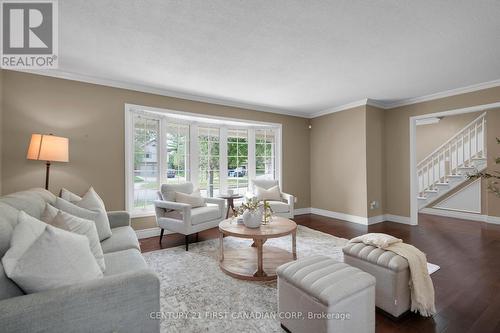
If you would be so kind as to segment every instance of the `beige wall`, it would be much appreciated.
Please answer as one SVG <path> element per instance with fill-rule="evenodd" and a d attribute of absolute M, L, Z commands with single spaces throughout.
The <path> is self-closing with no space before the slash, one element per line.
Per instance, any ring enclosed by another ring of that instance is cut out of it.
<path fill-rule="evenodd" d="M 421 161 L 457 133 L 464 127 L 476 118 L 480 116 L 483 112 L 477 112 L 445 117 L 438 122 L 440 123 L 417 126 L 416 136 L 417 138 L 417 162 Z"/>
<path fill-rule="evenodd" d="M 421 115 L 450 110 L 498 102 L 500 101 L 500 87 L 497 87 L 450 97 L 400 107 L 388 110 L 385 110 L 385 154 L 386 166 L 385 170 L 386 182 L 386 190 L 385 213 L 403 216 L 410 216 L 410 177 L 409 148 L 409 117 L 414 116 Z"/>
<path fill-rule="evenodd" d="M 368 217 L 378 216 L 384 214 L 385 196 L 385 149 L 383 139 L 385 128 L 385 110 L 379 109 L 372 106 L 366 106 L 366 148 L 367 180 L 367 201 Z M 370 202 L 375 201 L 379 203 L 378 208 L 370 209 Z"/>
<path fill-rule="evenodd" d="M 311 146 L 311 207 L 318 208 L 367 218 L 367 207 L 366 203 L 367 193 L 366 154 L 366 106 L 355 108 L 319 117 L 311 120 L 312 129 L 310 142 Z"/>
<path fill-rule="evenodd" d="M 44 186 L 44 166 L 42 162 L 26 160 L 25 155 L 31 133 L 52 133 L 70 138 L 70 163 L 54 163 L 51 170 L 51 191 L 56 192 L 63 186 L 81 194 L 92 184 L 101 195 L 109 210 L 123 209 L 125 205 L 124 162 L 124 104 L 128 103 L 212 115 L 278 123 L 282 123 L 283 155 L 283 190 L 298 196 L 297 208 L 310 207 L 309 132 L 307 119 L 191 101 L 90 84 L 10 71 L 3 71 L 4 91 L 4 115 L 2 127 L 4 146 L 2 153 L 2 181 L 4 194 L 37 186 Z M 142 227 L 150 227 L 154 225 L 152 218 L 136 222 Z"/>

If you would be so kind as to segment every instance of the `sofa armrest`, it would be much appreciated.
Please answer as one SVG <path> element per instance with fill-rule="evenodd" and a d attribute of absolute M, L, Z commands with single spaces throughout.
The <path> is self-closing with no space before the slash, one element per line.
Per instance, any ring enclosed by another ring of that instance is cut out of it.
<path fill-rule="evenodd" d="M 219 206 L 219 210 L 222 218 L 225 218 L 225 200 L 220 198 L 205 198 L 205 201 L 208 203 L 216 204 Z"/>
<path fill-rule="evenodd" d="M 130 226 L 130 214 L 126 211 L 111 211 L 107 213 L 111 229 L 112 228 L 113 228 L 125 226 Z"/>
<path fill-rule="evenodd" d="M 286 200 L 289 205 L 290 205 L 295 203 L 295 197 L 293 195 L 286 193 L 282 192 L 281 194 L 283 199 Z"/>
<path fill-rule="evenodd" d="M 0 301 L 0 322 L 2 326 L 2 332 L 70 332 L 75 330 L 85 332 L 159 332 L 159 320 L 155 320 L 155 314 L 160 311 L 160 286 L 158 278 L 155 273 L 149 270 L 139 271 L 111 276 L 89 282 L 42 292 L 20 296 Z"/>

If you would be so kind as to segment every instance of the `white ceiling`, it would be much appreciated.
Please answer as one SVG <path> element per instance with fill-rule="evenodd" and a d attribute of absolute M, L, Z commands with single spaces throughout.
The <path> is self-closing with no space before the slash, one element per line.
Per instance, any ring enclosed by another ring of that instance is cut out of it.
<path fill-rule="evenodd" d="M 60 33 L 60 71 L 143 86 L 177 93 L 211 98 L 224 104 L 233 103 L 264 109 L 290 112 L 300 115 L 312 115 L 326 109 L 368 98 L 390 103 L 395 101 L 500 79 L 500 1 L 408 0 L 363 1 L 357 0 L 314 1 L 294 0 L 168 0 L 140 1 L 106 0 L 66 1 L 59 1 Z"/>

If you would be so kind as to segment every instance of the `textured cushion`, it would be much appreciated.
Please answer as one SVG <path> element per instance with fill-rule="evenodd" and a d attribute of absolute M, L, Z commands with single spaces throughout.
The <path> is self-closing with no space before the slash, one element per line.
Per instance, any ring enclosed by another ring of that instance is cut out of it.
<path fill-rule="evenodd" d="M 32 293 L 102 278 L 103 274 L 90 250 L 88 239 L 84 236 L 53 227 L 34 218 L 21 211 L 18 217 L 19 222 L 12 234 L 11 247 L 2 259 L 6 275 L 14 281 L 27 293 Z"/>
<path fill-rule="evenodd" d="M 139 270 L 147 269 L 148 267 L 143 257 L 139 251 L 134 249 L 129 249 L 105 254 L 106 267 L 106 271 L 103 275 L 107 276 L 125 273 L 132 272 Z"/>
<path fill-rule="evenodd" d="M 109 221 L 107 215 L 105 220 L 104 220 L 100 211 L 96 211 L 85 208 L 60 198 L 57 199 L 54 205 L 56 208 L 64 211 L 72 215 L 89 220 L 95 221 L 97 231 L 99 236 L 99 240 L 101 241 L 107 238 L 111 235 L 111 230 L 109 225 Z M 107 229 L 109 229 L 109 234 L 107 230 Z"/>
<path fill-rule="evenodd" d="M 286 213 L 290 211 L 290 206 L 286 203 L 279 201 L 268 201 L 269 205 L 270 203 L 271 208 L 273 211 L 273 213 Z"/>
<path fill-rule="evenodd" d="M 262 188 L 264 189 L 268 189 L 270 188 L 278 185 L 278 181 L 277 180 L 267 179 L 254 179 L 252 182 L 253 191 L 255 191 L 255 187 L 257 186 Z"/>
<path fill-rule="evenodd" d="M 354 238 L 349 241 L 351 243 L 362 243 L 384 249 L 389 246 L 396 243 L 401 243 L 402 240 L 387 234 L 381 233 L 367 233 L 369 234 L 362 235 Z"/>
<path fill-rule="evenodd" d="M 175 192 L 175 201 L 181 203 L 190 204 L 193 208 L 198 207 L 206 206 L 205 199 L 199 195 L 195 192 L 193 193 L 195 194 L 187 194 L 180 192 Z"/>
<path fill-rule="evenodd" d="M 327 306 L 333 303 L 336 303 L 364 289 L 375 285 L 375 278 L 369 274 L 364 272 L 357 268 L 336 261 L 328 257 L 322 256 L 313 256 L 284 264 L 277 269 L 277 273 L 280 279 L 284 279 L 291 284 L 317 299 L 323 304 Z"/>
<path fill-rule="evenodd" d="M 218 205 L 209 203 L 207 206 L 194 208 L 191 211 L 191 221 L 192 225 L 194 225 L 210 221 L 215 219 L 222 218 L 221 213 Z"/>
<path fill-rule="evenodd" d="M 261 187 L 257 186 L 255 186 L 255 193 L 258 200 L 267 200 L 280 201 L 281 199 L 281 194 L 279 186 L 279 184 L 268 189 L 265 189 Z"/>
<path fill-rule="evenodd" d="M 187 183 L 175 184 L 162 184 L 161 187 L 161 193 L 164 201 L 175 201 L 175 196 L 176 192 L 180 192 L 182 193 L 189 194 L 193 193 L 194 187 L 193 189 L 193 184 L 189 182 L 185 182 Z"/>
<path fill-rule="evenodd" d="M 122 227 L 112 228 L 112 236 L 100 243 L 104 253 L 106 253 L 124 250 L 131 249 L 135 249 L 140 251 L 140 246 L 135 231 L 129 226 L 124 226 Z"/>
<path fill-rule="evenodd" d="M 105 206 L 103 201 L 91 186 L 89 189 L 81 199 L 81 200 L 75 202 L 74 204 L 79 207 L 93 211 L 98 213 L 97 217 L 94 219 L 99 236 L 101 241 L 111 236 L 111 230 Z M 76 194 L 72 198 L 76 201 Z"/>
<path fill-rule="evenodd" d="M 408 261 L 404 258 L 398 255 L 393 252 L 384 250 L 371 245 L 367 245 L 362 243 L 350 243 L 343 248 L 344 255 L 348 255 L 392 270 L 397 272 L 403 270 L 408 269 Z"/>
<path fill-rule="evenodd" d="M 64 188 L 62 188 L 60 193 L 60 197 L 65 200 L 70 202 L 75 203 L 83 199 L 79 196 L 80 195 L 75 194 L 68 190 Z"/>
<path fill-rule="evenodd" d="M 16 192 L 2 197 L 0 201 L 7 204 L 16 209 L 24 211 L 29 215 L 38 219 L 42 216 L 41 215 L 45 209 L 45 205 L 47 202 L 51 203 L 55 202 L 56 198 L 53 194 L 48 191 L 41 189 L 36 188 L 36 189 L 27 190 L 27 191 Z"/>
<path fill-rule="evenodd" d="M 42 221 L 62 229 L 88 237 L 90 248 L 98 264 L 102 271 L 105 271 L 105 266 L 104 257 L 95 224 L 93 221 L 77 217 L 51 206 L 50 204 L 46 204 L 45 212 L 42 215 Z"/>

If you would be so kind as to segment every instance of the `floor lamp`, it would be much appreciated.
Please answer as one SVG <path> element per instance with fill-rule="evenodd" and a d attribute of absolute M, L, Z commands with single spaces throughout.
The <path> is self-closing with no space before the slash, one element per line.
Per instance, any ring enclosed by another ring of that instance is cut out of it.
<path fill-rule="evenodd" d="M 47 135 L 39 134 L 32 134 L 31 140 L 28 148 L 27 159 L 32 160 L 39 160 L 46 161 L 46 172 L 45 189 L 48 190 L 49 184 L 49 175 L 51 162 L 68 162 L 69 160 L 68 144 L 69 142 L 68 138 L 55 136 L 51 134 Z"/>

